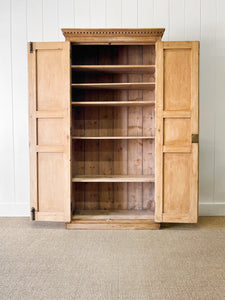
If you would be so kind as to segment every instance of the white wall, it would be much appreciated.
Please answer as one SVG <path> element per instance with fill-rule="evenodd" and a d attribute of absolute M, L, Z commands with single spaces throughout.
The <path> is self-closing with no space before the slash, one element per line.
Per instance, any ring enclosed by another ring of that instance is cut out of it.
<path fill-rule="evenodd" d="M 0 90 L 1 94 L 0 111 L 0 216 L 24 216 L 29 215 L 29 167 L 28 144 L 28 108 L 27 75 L 27 64 L 26 41 L 53 41 L 64 40 L 60 28 L 67 27 L 166 27 L 164 40 L 200 40 L 200 172 L 200 215 L 225 215 L 225 128 L 225 35 L 225 0 L 57 0 L 0 0 Z"/>

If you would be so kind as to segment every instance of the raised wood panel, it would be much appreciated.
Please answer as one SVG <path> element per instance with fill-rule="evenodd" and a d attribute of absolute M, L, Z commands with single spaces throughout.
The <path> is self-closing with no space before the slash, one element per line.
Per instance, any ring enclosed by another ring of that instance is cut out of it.
<path fill-rule="evenodd" d="M 178 52 L 177 49 L 165 49 L 164 52 L 164 110 L 190 110 L 190 106 L 191 104 L 190 100 L 191 96 L 191 49 L 180 49 Z"/>
<path fill-rule="evenodd" d="M 169 213 L 173 213 L 178 215 L 183 214 L 188 214 L 190 210 L 191 200 L 190 202 L 191 192 L 191 181 L 192 173 L 191 154 L 186 154 L 180 153 L 182 154 L 172 153 L 165 153 L 163 159 L 163 179 L 164 177 L 163 186 L 163 214 Z M 178 188 L 174 188 L 177 186 Z"/>
<path fill-rule="evenodd" d="M 171 145 L 175 146 L 180 145 L 189 145 L 191 142 L 191 120 L 189 119 L 181 119 L 173 118 L 175 119 L 165 118 L 164 121 L 163 134 L 164 132 L 164 145 Z"/>
<path fill-rule="evenodd" d="M 64 155 L 63 153 L 38 153 L 37 163 L 38 173 L 38 210 L 41 212 L 53 212 L 57 213 L 60 212 L 64 212 L 64 201 L 68 194 L 68 185 L 64 185 L 65 179 L 65 175 L 63 170 L 65 170 Z M 69 201 L 69 199 L 66 200 Z"/>
<path fill-rule="evenodd" d="M 63 145 L 64 141 L 65 130 L 64 129 L 64 122 L 63 118 L 59 119 L 38 119 L 37 122 L 37 144 L 40 145 Z"/>
<path fill-rule="evenodd" d="M 68 88 L 67 84 L 64 83 L 66 78 L 62 75 L 68 75 L 61 73 L 65 66 L 64 52 L 59 50 L 60 51 L 51 51 L 51 55 L 49 55 L 49 51 L 48 47 L 47 49 L 40 49 L 37 53 L 36 57 L 37 79 L 37 110 L 63 110 L 66 108 L 66 104 L 63 98 Z M 63 50 L 62 45 L 59 49 Z"/>

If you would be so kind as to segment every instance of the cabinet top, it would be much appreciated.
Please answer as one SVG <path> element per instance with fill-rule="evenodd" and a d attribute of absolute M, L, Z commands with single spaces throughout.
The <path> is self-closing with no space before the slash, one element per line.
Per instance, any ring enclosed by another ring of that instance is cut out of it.
<path fill-rule="evenodd" d="M 118 29 L 120 28 L 112 29 L 106 28 L 97 29 L 93 29 L 81 28 L 77 29 L 71 28 L 62 29 L 63 34 L 66 40 L 76 43 L 95 43 L 99 44 L 110 43 L 136 43 L 134 44 L 141 43 L 153 43 L 161 39 L 165 30 L 164 28 L 138 28 L 132 29 L 134 28 Z"/>

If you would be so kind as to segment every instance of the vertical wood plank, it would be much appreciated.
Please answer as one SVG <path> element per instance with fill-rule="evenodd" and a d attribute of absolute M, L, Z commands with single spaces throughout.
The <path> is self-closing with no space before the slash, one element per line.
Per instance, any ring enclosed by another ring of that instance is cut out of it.
<path fill-rule="evenodd" d="M 11 34 L 10 30 L 11 26 L 10 21 L 11 20 L 10 3 L 9 1 L 1 1 L 0 4 L 1 17 L 0 20 L 0 37 L 1 41 L 0 54 L 0 88 L 2 96 L 0 103 L 0 133 L 1 137 L 0 158 L 1 171 L 0 176 L 1 187 L 0 192 L 0 202 L 3 203 L 5 202 L 11 204 L 14 200 L 14 156 L 13 133 L 13 113 L 12 90 L 12 78 L 11 51 Z"/>
<path fill-rule="evenodd" d="M 143 170 L 143 140 L 128 140 L 128 174 L 134 175 L 138 175 L 142 174 Z M 142 107 L 138 106 L 134 107 L 128 107 L 128 136 L 141 136 L 143 133 L 142 112 Z M 142 183 L 128 183 L 128 209 L 142 209 Z M 128 60 L 129 64 L 142 64 L 143 57 L 142 46 L 133 46 L 132 48 L 128 48 Z M 128 100 L 142 100 L 143 96 L 142 90 L 128 90 Z M 143 80 L 143 76 L 139 74 L 129 74 L 128 77 L 129 82 L 140 82 Z"/>
<path fill-rule="evenodd" d="M 58 2 L 57 2 L 54 0 L 43 0 L 43 40 L 46 41 L 55 41 L 59 40 L 59 37 L 60 33 L 58 29 Z"/>
<path fill-rule="evenodd" d="M 37 0 L 35 1 L 31 0 L 27 0 L 27 37 L 28 41 L 33 41 L 38 42 L 43 41 L 43 13 L 42 15 L 43 9 L 43 4 L 42 0 Z"/>
<path fill-rule="evenodd" d="M 214 196 L 214 156 L 215 150 L 214 139 L 215 117 L 215 102 L 211 100 L 215 98 L 215 92 L 217 84 L 216 81 L 216 66 L 214 56 L 216 52 L 216 24 L 217 14 L 216 5 L 210 0 L 201 1 L 201 33 L 200 56 L 200 104 L 200 135 L 199 172 L 199 187 L 200 203 L 212 203 Z"/>
<path fill-rule="evenodd" d="M 137 0 L 122 0 L 122 27 L 125 28 L 133 28 L 137 27 Z"/>
<path fill-rule="evenodd" d="M 15 176 L 15 202 L 19 203 L 22 202 L 26 203 L 27 207 L 27 213 L 29 213 L 29 152 L 28 129 L 28 101 L 27 84 L 28 80 L 27 76 L 27 72 L 20 72 L 27 69 L 27 34 L 26 30 L 27 26 L 26 19 L 26 0 L 22 0 L 19 2 L 15 0 L 12 0 L 12 18 L 11 29 L 12 39 L 12 73 L 13 95 L 13 121 L 14 143 Z"/>
<path fill-rule="evenodd" d="M 65 4 L 65 1 L 63 0 L 58 0 L 58 24 L 59 40 L 64 42 L 65 38 L 62 33 L 61 29 L 64 28 L 73 28 L 74 26 L 74 5 L 73 0 L 67 0 Z M 82 2 L 83 4 L 83 1 Z"/>
<path fill-rule="evenodd" d="M 215 146 L 214 144 L 215 150 L 215 176 L 214 180 L 215 184 L 214 198 L 214 202 L 221 203 L 225 203 L 225 197 L 224 174 L 224 170 L 225 160 L 223 151 L 225 144 L 223 136 L 224 136 L 224 116 L 225 106 L 224 99 L 225 89 L 224 85 L 225 71 L 225 43 L 224 39 L 225 31 L 225 26 L 224 13 L 225 5 L 224 1 L 217 0 L 217 11 L 216 38 L 216 58 L 215 56 L 216 63 L 216 86 L 215 103 L 214 101 L 215 109 Z"/>
<path fill-rule="evenodd" d="M 185 33 L 184 40 L 186 40 L 195 41 L 200 39 L 200 25 L 201 17 L 200 19 L 201 11 L 200 5 L 201 7 L 201 1 L 199 0 L 187 0 L 189 1 L 185 1 Z"/>
<path fill-rule="evenodd" d="M 127 154 L 128 144 L 127 140 L 114 140 L 114 175 L 127 175 L 127 165 L 128 163 L 127 158 Z M 127 136 L 128 132 L 127 127 L 127 115 L 128 107 L 114 107 L 114 112 L 113 117 L 114 115 L 113 136 Z M 114 209 L 127 209 L 127 183 L 114 183 Z M 114 57 L 114 64 L 128 64 L 127 50 L 127 46 L 121 46 L 117 56 Z M 128 90 L 114 90 L 114 100 L 119 101 L 128 101 Z M 127 82 L 128 76 L 127 74 L 115 74 L 113 78 L 114 82 Z"/>
<path fill-rule="evenodd" d="M 90 0 L 85 0 L 79 1 L 81 0 L 75 0 L 74 5 L 74 11 L 75 27 L 78 28 L 88 28 L 91 26 L 90 23 Z"/>
<path fill-rule="evenodd" d="M 112 0 L 106 0 L 106 27 L 111 28 L 120 28 L 122 25 L 122 15 L 121 4 L 121 0 L 116 0 L 110 1 Z"/>
<path fill-rule="evenodd" d="M 180 41 L 184 40 L 185 32 L 185 24 L 184 20 L 185 16 L 185 0 L 170 0 L 170 33 L 169 37 L 171 39 L 169 40 Z"/>
<path fill-rule="evenodd" d="M 105 5 L 105 0 L 96 0 L 94 1 L 90 1 L 90 18 L 91 22 L 90 24 L 92 28 L 103 28 L 106 26 L 106 22 Z"/>
<path fill-rule="evenodd" d="M 162 41 L 163 40 L 170 40 L 170 26 L 169 19 L 170 21 L 169 11 L 170 13 L 169 5 L 169 1 L 167 0 L 157 0 L 155 1 L 154 2 L 154 26 L 157 28 L 165 28 L 165 30 Z"/>
<path fill-rule="evenodd" d="M 114 140 L 99 140 L 99 174 L 104 175 L 113 175 L 113 148 Z M 107 107 L 103 106 L 99 108 L 99 136 L 113 136 L 113 107 Z M 100 209 L 113 209 L 113 183 L 101 183 L 100 186 L 99 196 L 100 200 Z M 98 64 L 112 64 L 112 51 L 111 47 L 104 48 L 104 53 L 100 51 L 98 57 Z M 100 90 L 99 93 L 99 101 L 108 101 L 113 100 L 113 92 L 110 90 Z M 99 74 L 98 78 L 100 82 L 112 82 L 114 77 L 110 74 Z"/>
<path fill-rule="evenodd" d="M 138 17 L 137 15 L 138 21 L 138 27 L 141 28 L 154 28 L 154 0 L 138 0 L 138 7 L 137 11 Z"/>

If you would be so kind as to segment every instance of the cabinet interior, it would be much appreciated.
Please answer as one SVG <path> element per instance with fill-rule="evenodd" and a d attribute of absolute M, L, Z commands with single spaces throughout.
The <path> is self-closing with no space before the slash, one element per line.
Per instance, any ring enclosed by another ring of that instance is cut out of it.
<path fill-rule="evenodd" d="M 75 219 L 77 215 L 85 217 L 102 218 L 109 214 L 115 218 L 129 217 L 146 218 L 154 214 L 155 186 L 155 45 L 76 45 L 72 44 L 71 72 L 72 138 L 72 213 Z"/>

